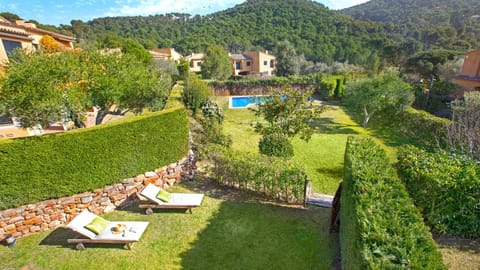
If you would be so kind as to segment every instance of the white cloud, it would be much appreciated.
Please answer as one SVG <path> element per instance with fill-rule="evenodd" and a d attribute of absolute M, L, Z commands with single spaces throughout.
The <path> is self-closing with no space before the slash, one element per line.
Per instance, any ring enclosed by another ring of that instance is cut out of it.
<path fill-rule="evenodd" d="M 317 0 L 317 2 L 321 2 L 322 3 L 331 9 L 337 10 L 361 4 L 370 1 L 368 0 Z"/>
<path fill-rule="evenodd" d="M 195 14 L 204 14 L 213 9 L 217 10 L 221 10 L 227 7 L 243 2 L 240 0 L 230 0 L 226 1 L 220 0 L 201 1 L 195 0 L 146 0 L 134 1 L 130 0 L 126 1 L 120 1 L 116 0 L 117 7 L 113 7 L 107 12 L 106 16 L 112 16 L 141 15 L 164 14 L 166 13 L 177 12 Z"/>

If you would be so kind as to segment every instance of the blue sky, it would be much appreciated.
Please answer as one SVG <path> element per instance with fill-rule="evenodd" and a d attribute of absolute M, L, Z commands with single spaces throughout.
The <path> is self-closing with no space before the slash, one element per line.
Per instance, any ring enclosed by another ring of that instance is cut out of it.
<path fill-rule="evenodd" d="M 72 0 L 68 1 L 40 0 L 23 0 L 19 1 L 5 0 L 0 0 L 0 12 L 8 12 L 16 14 L 26 20 L 35 20 L 43 24 L 50 24 L 54 25 L 69 24 L 72 19 L 79 19 L 85 22 L 98 17 L 117 16 L 127 16 L 164 14 L 174 12 L 188 13 L 194 15 L 198 14 L 203 15 L 230 8 L 245 1 L 243 0 L 205 0 L 201 1 L 197 0 Z M 341 9 L 366 2 L 369 0 L 315 0 L 322 3 L 331 9 Z"/>

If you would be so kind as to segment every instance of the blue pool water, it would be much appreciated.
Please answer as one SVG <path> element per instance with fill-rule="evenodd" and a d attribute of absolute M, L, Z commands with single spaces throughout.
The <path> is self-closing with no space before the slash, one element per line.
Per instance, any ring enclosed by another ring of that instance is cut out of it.
<path fill-rule="evenodd" d="M 258 104 L 259 102 L 262 103 L 264 102 L 265 98 L 264 96 L 232 96 L 234 97 L 230 97 L 230 108 L 246 108 L 250 106 Z M 311 101 L 312 99 L 310 96 L 307 100 L 307 101 Z M 282 96 L 283 101 L 285 97 Z"/>
<path fill-rule="evenodd" d="M 263 97 L 261 96 L 240 96 L 236 97 L 231 97 L 230 103 L 230 107 L 233 108 L 246 108 L 249 106 L 259 104 L 257 103 L 262 102 Z"/>

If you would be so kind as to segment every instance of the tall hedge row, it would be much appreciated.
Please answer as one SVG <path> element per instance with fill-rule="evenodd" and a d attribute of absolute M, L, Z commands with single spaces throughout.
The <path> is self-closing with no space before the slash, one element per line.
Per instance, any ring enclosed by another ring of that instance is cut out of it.
<path fill-rule="evenodd" d="M 430 153 L 412 146 L 404 146 L 399 152 L 399 172 L 409 192 L 417 205 L 421 210 L 427 224 L 432 227 L 435 231 L 474 238 L 480 238 L 480 162 L 466 156 L 442 152 Z"/>
<path fill-rule="evenodd" d="M 326 74 L 313 74 L 302 76 L 274 77 L 266 79 L 261 79 L 253 78 L 236 80 L 218 81 L 212 81 L 208 84 L 213 87 L 228 87 L 232 88 L 241 87 L 275 87 L 287 85 L 297 85 L 312 86 L 322 94 L 325 98 L 336 97 L 342 97 L 346 81 L 346 77 L 342 75 L 333 75 L 324 73 Z"/>
<path fill-rule="evenodd" d="M 213 170 L 214 178 L 222 184 L 235 187 L 244 190 L 248 190 L 260 193 L 269 197 L 293 203 L 303 203 L 305 198 L 305 188 L 307 177 L 304 171 L 297 164 L 285 159 L 247 153 L 232 151 L 231 152 L 219 153 L 213 156 L 214 166 Z"/>
<path fill-rule="evenodd" d="M 181 159 L 188 152 L 188 134 L 189 130 L 186 111 L 182 109 L 155 113 L 88 129 L 80 130 L 61 134 L 49 135 L 11 140 L 0 143 L 0 210 L 53 198 L 57 198 L 103 187 L 122 179 L 134 176 Z"/>
<path fill-rule="evenodd" d="M 451 122 L 448 120 L 434 116 L 424 111 L 423 111 L 410 108 L 402 112 L 398 112 L 391 110 L 385 110 L 371 119 L 371 124 L 395 130 L 417 144 L 428 148 L 432 148 L 441 145 L 445 142 L 446 130 L 446 126 Z"/>
<path fill-rule="evenodd" d="M 345 157 L 345 172 L 341 198 L 340 223 L 340 239 L 343 269 L 446 269 L 442 262 L 442 257 L 435 244 L 428 229 L 423 223 L 420 213 L 415 207 L 405 188 L 397 177 L 384 151 L 370 139 L 349 137 Z"/>

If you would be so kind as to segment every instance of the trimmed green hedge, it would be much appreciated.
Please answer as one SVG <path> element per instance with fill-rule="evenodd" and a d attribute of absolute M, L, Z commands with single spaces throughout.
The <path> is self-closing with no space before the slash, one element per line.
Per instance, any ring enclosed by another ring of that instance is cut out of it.
<path fill-rule="evenodd" d="M 399 172 L 409 192 L 417 205 L 422 211 L 427 224 L 439 233 L 446 233 L 476 238 L 480 238 L 480 162 L 466 156 L 442 152 L 430 153 L 412 146 L 405 146 L 400 149 L 398 157 L 399 161 Z"/>
<path fill-rule="evenodd" d="M 417 144 L 429 148 L 443 145 L 446 134 L 446 127 L 450 122 L 449 120 L 431 115 L 427 112 L 410 108 L 404 111 L 400 112 L 390 110 L 386 110 L 376 115 L 371 119 L 370 124 L 374 126 L 391 129 L 396 131 Z"/>
<path fill-rule="evenodd" d="M 92 128 L 79 130 L 61 134 L 49 135 L 11 140 L 0 143 L 0 209 L 10 208 L 53 198 L 67 196 L 103 187 L 125 178 L 131 177 L 176 161 L 186 155 L 188 150 L 188 135 L 189 129 L 186 110 L 180 109 L 154 113 Z"/>
<path fill-rule="evenodd" d="M 343 269 L 446 269 L 442 261 L 442 257 L 435 244 L 428 229 L 424 224 L 419 211 L 415 207 L 405 188 L 397 177 L 384 151 L 369 138 L 349 137 L 345 155 L 345 174 L 342 188 L 340 218 L 340 239 Z"/>
<path fill-rule="evenodd" d="M 274 77 L 266 79 L 252 79 L 252 78 L 236 80 L 218 81 L 212 81 L 208 84 L 213 87 L 227 87 L 231 88 L 244 87 L 275 87 L 288 85 L 311 86 L 321 93 L 325 98 L 336 97 L 340 97 L 342 96 L 346 81 L 346 77 L 342 75 L 320 74 L 313 74 L 302 76 Z"/>
<path fill-rule="evenodd" d="M 305 198 L 305 188 L 307 177 L 305 173 L 298 165 L 291 161 L 280 158 L 271 157 L 249 153 L 230 151 L 225 153 L 220 152 L 213 156 L 214 166 L 213 170 L 214 178 L 219 182 L 223 184 L 245 190 L 249 190 L 260 193 L 272 198 L 294 203 L 304 203 Z"/>

